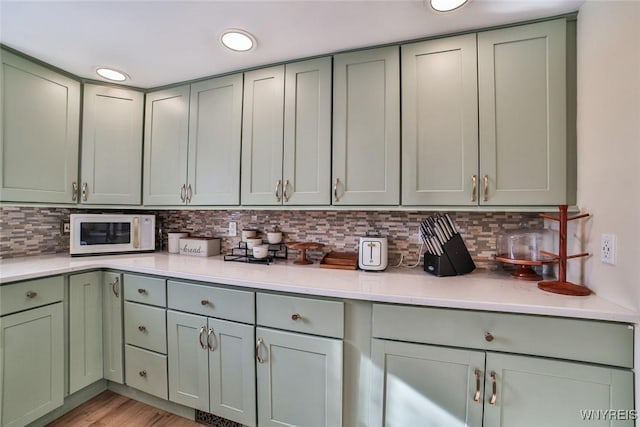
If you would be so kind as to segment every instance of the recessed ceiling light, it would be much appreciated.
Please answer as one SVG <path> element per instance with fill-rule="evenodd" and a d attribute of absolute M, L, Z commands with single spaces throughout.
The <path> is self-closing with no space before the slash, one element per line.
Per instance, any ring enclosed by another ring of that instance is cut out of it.
<path fill-rule="evenodd" d="M 230 29 L 223 32 L 220 38 L 221 43 L 226 47 L 232 50 L 237 51 L 248 51 L 253 49 L 256 45 L 256 41 L 254 37 L 249 33 L 243 30 L 235 29 Z"/>
<path fill-rule="evenodd" d="M 430 5 L 435 11 L 442 12 L 447 12 L 452 11 L 459 8 L 468 2 L 470 0 L 429 0 Z"/>
<path fill-rule="evenodd" d="M 105 67 L 100 67 L 96 69 L 96 73 L 100 76 L 108 80 L 121 82 L 128 79 L 128 75 L 125 73 L 111 68 Z"/>

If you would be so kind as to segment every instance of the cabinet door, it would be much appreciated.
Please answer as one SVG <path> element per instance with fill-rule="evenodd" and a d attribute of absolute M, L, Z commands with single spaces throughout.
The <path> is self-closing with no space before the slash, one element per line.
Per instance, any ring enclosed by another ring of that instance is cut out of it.
<path fill-rule="evenodd" d="M 475 33 L 461 36 L 439 39 L 402 46 L 402 201 L 402 205 L 477 205 L 477 185 L 478 157 L 477 62 Z"/>
<path fill-rule="evenodd" d="M 103 305 L 102 309 L 103 333 L 103 374 L 105 379 L 122 384 L 124 383 L 123 348 L 123 299 L 122 274 L 114 272 L 102 272 L 102 289 Z"/>
<path fill-rule="evenodd" d="M 76 200 L 77 192 L 72 190 L 78 178 L 79 121 L 80 117 L 80 83 L 2 49 L 1 53 L 0 84 L 0 164 L 0 199 L 6 201 L 70 203 Z"/>
<path fill-rule="evenodd" d="M 169 310 L 167 314 L 168 369 L 169 400 L 193 408 L 209 412 L 209 394 L 207 332 L 207 317 L 176 312 Z"/>
<path fill-rule="evenodd" d="M 243 205 L 280 205 L 282 201 L 282 171 L 283 137 L 284 95 L 284 65 L 251 71 L 245 74 L 245 86 L 243 104 L 242 163 L 241 200 Z"/>
<path fill-rule="evenodd" d="M 79 274 L 69 276 L 69 390 L 71 394 L 103 378 L 102 295 L 102 274 L 98 271 Z"/>
<path fill-rule="evenodd" d="M 188 185 L 189 205 L 238 205 L 240 193 L 240 161 L 243 77 L 241 73 L 196 83 L 191 86 L 189 126 L 188 171 Z"/>
<path fill-rule="evenodd" d="M 331 123 L 331 58 L 327 57 L 301 62 L 287 64 L 285 75 L 284 145 L 283 178 L 283 200 L 285 204 L 296 205 L 330 205 Z"/>
<path fill-rule="evenodd" d="M 190 90 L 188 85 L 146 94 L 144 150 L 144 184 L 143 203 L 149 205 L 176 205 L 183 204 L 186 199 L 187 163 L 189 106 L 189 98 Z"/>
<path fill-rule="evenodd" d="M 243 425 L 252 427 L 256 426 L 256 401 L 255 368 L 254 326 L 208 318 L 208 326 L 207 343 L 209 350 L 209 372 L 210 412 Z"/>
<path fill-rule="evenodd" d="M 142 92 L 125 89 L 89 84 L 84 84 L 84 91 L 81 171 L 81 202 L 88 204 L 126 204 L 139 205 L 141 201 L 142 161 L 142 141 L 144 96 Z"/>
<path fill-rule="evenodd" d="M 21 427 L 28 424 L 63 404 L 64 386 L 64 332 L 62 303 L 54 304 L 18 313 L 0 318 L 0 402 L 0 426 L 5 427 Z"/>
<path fill-rule="evenodd" d="M 399 205 L 400 167 L 400 113 L 399 51 L 397 46 L 376 49 L 335 55 L 334 60 L 333 113 L 333 171 L 332 175 L 334 188 L 333 205 Z"/>
<path fill-rule="evenodd" d="M 478 76 L 479 104 L 481 204 L 496 205 L 553 205 L 566 203 L 567 198 L 566 79 L 566 20 L 556 20 L 522 26 L 478 33 Z"/>
<path fill-rule="evenodd" d="M 634 409 L 633 394 L 633 372 L 629 370 L 547 359 L 502 354 L 488 353 L 486 368 L 484 427 L 502 426 L 517 427 L 561 426 L 566 427 L 590 425 L 599 426 L 633 426 L 634 420 L 623 420 L 612 423 L 610 418 L 585 418 L 590 416 L 597 417 L 597 410 L 605 411 L 630 410 Z M 495 404 L 490 403 L 494 385 L 496 398 Z M 496 373 L 494 380 L 491 373 Z"/>
<path fill-rule="evenodd" d="M 483 351 L 464 350 L 392 341 L 372 339 L 373 378 L 372 383 L 373 393 L 370 426 L 448 426 L 452 427 L 473 426 L 482 426 L 483 401 L 482 402 L 485 355 Z"/>
<path fill-rule="evenodd" d="M 256 330 L 258 359 L 257 368 L 258 406 L 258 423 L 261 427 L 272 426 L 338 427 L 342 425 L 342 387 L 343 343 L 339 340 L 274 330 L 258 327 Z"/>

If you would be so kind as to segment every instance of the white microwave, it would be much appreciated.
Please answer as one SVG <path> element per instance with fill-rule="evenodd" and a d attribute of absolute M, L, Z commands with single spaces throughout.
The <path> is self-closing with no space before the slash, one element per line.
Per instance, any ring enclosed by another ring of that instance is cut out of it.
<path fill-rule="evenodd" d="M 71 256 L 97 254 L 107 254 L 151 251 L 155 251 L 155 215 L 101 214 L 70 214 L 70 252 Z"/>

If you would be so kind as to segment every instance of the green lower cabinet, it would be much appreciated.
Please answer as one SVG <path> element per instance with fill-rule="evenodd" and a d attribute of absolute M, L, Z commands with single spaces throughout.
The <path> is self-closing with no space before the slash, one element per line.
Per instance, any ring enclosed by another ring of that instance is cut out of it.
<path fill-rule="evenodd" d="M 124 383 L 123 328 L 123 313 L 122 274 L 120 273 L 106 271 L 102 273 L 103 277 L 102 295 L 103 299 L 102 315 L 103 327 L 103 374 L 105 379 L 122 384 Z"/>
<path fill-rule="evenodd" d="M 103 378 L 103 349 L 102 298 L 103 294 L 102 283 L 102 271 L 88 272 L 69 276 L 69 393 L 71 394 Z"/>
<path fill-rule="evenodd" d="M 372 339 L 373 378 L 370 426 L 408 426 L 437 427 L 482 426 L 483 407 L 482 398 L 484 381 L 479 381 L 475 375 L 484 375 L 485 355 L 483 351 L 456 349 L 402 342 Z"/>
<path fill-rule="evenodd" d="M 633 409 L 633 374 L 631 370 L 553 359 L 452 348 L 376 339 L 372 339 L 373 392 L 370 426 L 438 426 L 529 427 L 552 426 L 574 427 L 583 426 L 633 426 L 633 420 L 620 420 Z"/>
<path fill-rule="evenodd" d="M 564 361 L 522 356 L 487 353 L 485 383 L 485 398 L 484 427 L 525 427 L 558 426 L 568 427 L 579 426 L 634 426 L 634 420 L 623 420 L 625 411 L 634 409 L 633 394 L 633 374 L 631 370 L 621 369 Z M 494 380 L 491 373 L 495 373 L 495 404 L 491 404 Z M 617 416 L 619 410 L 623 415 Z"/>
<path fill-rule="evenodd" d="M 0 318 L 0 426 L 5 427 L 21 427 L 37 419 L 63 404 L 64 388 L 64 339 L 63 304 L 60 302 L 38 308 L 17 313 Z"/>
<path fill-rule="evenodd" d="M 257 346 L 257 355 L 258 426 L 262 427 L 273 426 L 338 427 L 342 425 L 343 351 L 343 344 L 342 340 L 274 330 L 257 326 L 256 330 Z"/>
<path fill-rule="evenodd" d="M 167 315 L 167 328 L 169 375 L 169 399 L 177 403 L 214 414 L 247 426 L 256 426 L 255 368 L 253 343 L 254 335 L 253 326 L 168 310 Z"/>

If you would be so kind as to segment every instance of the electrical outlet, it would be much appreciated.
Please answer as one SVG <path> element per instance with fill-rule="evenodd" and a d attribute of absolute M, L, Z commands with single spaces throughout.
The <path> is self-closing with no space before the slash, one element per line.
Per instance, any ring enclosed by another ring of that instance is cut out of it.
<path fill-rule="evenodd" d="M 611 234 L 601 234 L 601 261 L 606 264 L 615 265 L 615 235 Z"/>
<path fill-rule="evenodd" d="M 231 222 L 229 223 L 228 232 L 228 236 L 234 237 L 237 236 L 237 223 L 235 222 Z"/>
<path fill-rule="evenodd" d="M 61 230 L 62 234 L 66 234 L 70 233 L 70 223 L 66 222 L 63 221 L 61 224 Z"/>

